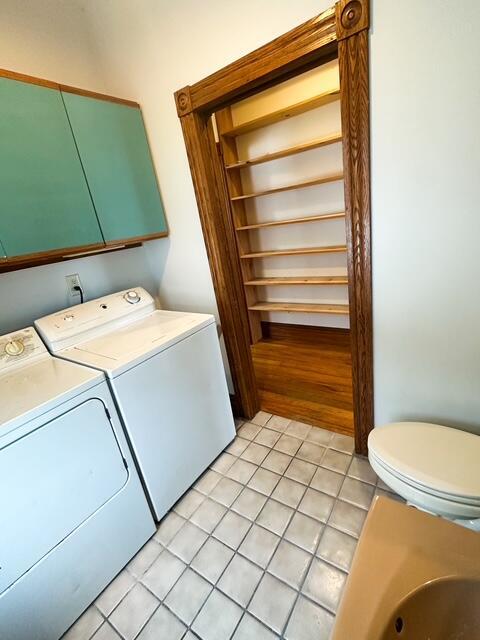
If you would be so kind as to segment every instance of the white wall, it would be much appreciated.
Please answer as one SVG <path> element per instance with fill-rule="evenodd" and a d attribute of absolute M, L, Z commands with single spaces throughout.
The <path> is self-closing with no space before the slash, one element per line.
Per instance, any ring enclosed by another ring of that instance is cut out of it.
<path fill-rule="evenodd" d="M 477 0 L 437 0 L 434 4 L 428 0 L 377 0 L 374 5 L 371 58 L 372 181 L 374 300 L 375 396 L 377 425 L 390 420 L 411 419 L 431 420 L 462 425 L 480 434 L 480 305 L 479 292 L 480 270 L 480 182 L 479 178 L 480 158 L 480 40 L 478 33 L 480 6 Z"/>
<path fill-rule="evenodd" d="M 104 85 L 98 69 L 98 56 L 84 9 L 76 2 L 64 2 L 57 0 L 3 0 L 0 4 L 0 64 L 2 68 L 21 72 L 68 84 L 77 83 L 81 88 L 85 86 L 94 90 L 103 91 Z"/>
<path fill-rule="evenodd" d="M 106 86 L 103 81 L 102 71 L 99 67 L 95 40 L 92 36 L 84 9 L 75 3 L 56 0 L 0 0 L 0 67 L 98 91 L 105 91 Z M 151 254 L 160 243 L 168 248 L 169 240 L 154 241 L 148 249 L 140 248 L 28 269 L 0 275 L 0 335 L 30 324 L 36 318 L 73 303 L 66 291 L 65 274 L 79 273 L 88 299 L 135 285 L 141 284 L 156 295 L 162 264 L 161 256 L 151 265 Z"/>

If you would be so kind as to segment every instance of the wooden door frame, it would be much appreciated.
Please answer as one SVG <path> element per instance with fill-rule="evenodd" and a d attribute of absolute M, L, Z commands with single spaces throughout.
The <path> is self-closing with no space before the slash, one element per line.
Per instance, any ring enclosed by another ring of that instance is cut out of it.
<path fill-rule="evenodd" d="M 368 0 L 339 0 L 335 6 L 193 85 L 185 87 L 175 93 L 177 112 L 181 122 L 190 167 L 234 386 L 236 406 L 240 415 L 250 418 L 260 409 L 250 347 L 251 343 L 247 309 L 229 201 L 210 116 L 213 112 L 286 79 L 337 57 L 339 61 L 344 165 L 344 174 L 352 363 L 353 396 L 356 452 L 367 454 L 367 437 L 373 426 L 373 341 L 372 318 L 370 187 L 369 96 L 368 40 L 369 14 Z"/>

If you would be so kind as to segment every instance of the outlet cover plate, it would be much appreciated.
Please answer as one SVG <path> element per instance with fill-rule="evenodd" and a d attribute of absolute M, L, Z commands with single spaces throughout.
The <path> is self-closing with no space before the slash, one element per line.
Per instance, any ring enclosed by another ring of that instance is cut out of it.
<path fill-rule="evenodd" d="M 80 296 L 80 292 L 74 289 L 75 286 L 79 286 L 82 287 L 80 279 L 79 274 L 71 274 L 65 276 L 67 286 L 67 290 L 70 296 L 73 297 Z"/>

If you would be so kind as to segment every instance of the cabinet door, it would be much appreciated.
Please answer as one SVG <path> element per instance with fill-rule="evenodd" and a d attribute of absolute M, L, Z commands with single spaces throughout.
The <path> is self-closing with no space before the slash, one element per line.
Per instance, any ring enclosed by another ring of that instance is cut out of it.
<path fill-rule="evenodd" d="M 132 106 L 71 93 L 64 93 L 64 100 L 81 159 L 105 240 L 111 242 L 145 236 L 165 234 L 167 229 L 164 213 L 140 109 Z"/>
<path fill-rule="evenodd" d="M 104 243 L 75 145 L 60 91 L 55 89 L 0 77 L 0 235 L 7 257 Z"/>

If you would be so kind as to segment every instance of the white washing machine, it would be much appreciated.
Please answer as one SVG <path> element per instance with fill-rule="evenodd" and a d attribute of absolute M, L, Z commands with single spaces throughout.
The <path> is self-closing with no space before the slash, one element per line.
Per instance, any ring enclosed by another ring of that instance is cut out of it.
<path fill-rule="evenodd" d="M 54 358 L 48 353 L 33 327 L 0 337 L 0 636 L 4 640 L 57 640 L 97 596 L 156 530 L 104 375 L 91 369 Z"/>
<path fill-rule="evenodd" d="M 163 516 L 236 435 L 214 317 L 210 315 L 156 310 L 154 300 L 144 289 L 137 287 L 69 308 L 36 321 L 36 326 L 51 352 L 55 355 L 105 372 L 121 414 L 155 517 L 160 520 Z"/>

